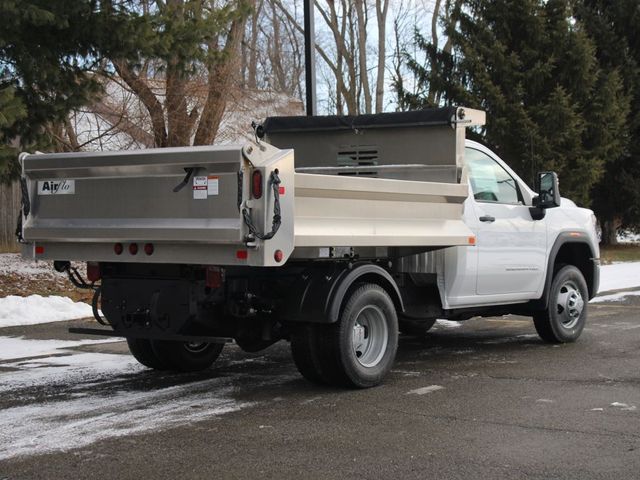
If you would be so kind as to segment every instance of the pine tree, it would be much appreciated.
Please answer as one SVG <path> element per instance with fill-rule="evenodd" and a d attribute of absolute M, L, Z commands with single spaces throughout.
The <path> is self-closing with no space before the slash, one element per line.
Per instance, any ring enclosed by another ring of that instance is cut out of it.
<path fill-rule="evenodd" d="M 566 0 L 466 0 L 458 11 L 450 15 L 451 21 L 443 26 L 454 44 L 452 53 L 439 52 L 433 56 L 434 47 L 422 38 L 417 39 L 418 45 L 430 49 L 432 61 L 423 69 L 415 60 L 409 63 L 418 78 L 442 91 L 438 94 L 446 104 L 466 105 L 487 111 L 487 124 L 479 135 L 526 180 L 532 182 L 537 170 L 555 169 L 560 176 L 563 194 L 586 206 L 590 205 L 590 191 L 602 174 L 607 146 L 602 143 L 616 134 L 610 124 L 592 120 L 606 118 L 611 107 L 616 113 L 624 100 L 621 83 L 615 75 L 609 77 L 598 66 L 593 43 L 580 24 L 575 21 L 570 1 Z M 427 105 L 427 95 L 405 96 L 406 101 L 416 108 Z M 606 90 L 597 88 L 606 84 Z"/>
<path fill-rule="evenodd" d="M 602 153 L 605 159 L 604 174 L 598 183 L 593 187 L 593 206 L 602 228 L 602 243 L 607 244 L 617 244 L 617 232 L 622 227 L 640 230 L 640 190 L 636 183 L 640 174 L 640 3 L 636 0 L 580 0 L 577 7 L 577 17 L 584 26 L 596 45 L 596 55 L 602 68 L 612 78 L 607 82 L 602 82 L 598 90 L 606 90 L 612 88 L 610 82 L 621 84 L 628 104 L 626 109 L 614 111 L 614 105 L 603 105 L 608 117 L 600 120 L 611 124 L 618 134 L 601 142 L 611 147 Z"/>
<path fill-rule="evenodd" d="M 10 167 L 9 174 L 16 174 L 15 150 L 9 145 L 18 143 L 23 147 L 43 140 L 44 126 L 49 123 L 62 121 L 70 110 L 86 103 L 99 89 L 99 85 L 88 73 L 96 66 L 95 37 L 100 21 L 100 15 L 95 2 L 88 0 L 1 0 L 0 5 L 0 16 L 2 24 L 0 31 L 0 119 L 0 140 L 4 154 L 0 156 L 0 175 L 4 164 Z"/>

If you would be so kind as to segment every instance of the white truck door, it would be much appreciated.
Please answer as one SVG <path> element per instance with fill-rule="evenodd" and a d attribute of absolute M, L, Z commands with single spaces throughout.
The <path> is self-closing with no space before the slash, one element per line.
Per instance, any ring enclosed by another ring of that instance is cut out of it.
<path fill-rule="evenodd" d="M 477 263 L 476 296 L 485 296 L 477 303 L 492 303 L 502 301 L 515 301 L 529 298 L 538 291 L 545 271 L 546 247 L 546 222 L 532 220 L 528 206 L 524 205 L 523 199 L 517 180 L 493 158 L 483 151 L 467 147 L 465 154 L 470 184 L 473 194 L 473 214 L 469 227 L 476 233 Z"/>

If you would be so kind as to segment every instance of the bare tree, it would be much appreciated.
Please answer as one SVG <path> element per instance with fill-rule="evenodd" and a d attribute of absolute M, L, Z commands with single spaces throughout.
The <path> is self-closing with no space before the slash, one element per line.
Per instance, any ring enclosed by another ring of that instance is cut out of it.
<path fill-rule="evenodd" d="M 384 105 L 385 70 L 386 54 L 386 26 L 389 3 L 389 0 L 376 0 L 376 11 L 378 31 L 377 72 L 375 106 L 375 112 L 379 113 L 383 111 Z"/>
<path fill-rule="evenodd" d="M 157 17 L 167 19 L 166 31 L 169 27 L 177 33 L 172 40 L 174 44 L 168 52 L 161 51 L 155 58 L 147 58 L 142 64 L 120 58 L 111 59 L 116 74 L 139 99 L 146 110 L 151 122 L 155 146 L 203 145 L 212 143 L 217 134 L 233 82 L 238 78 L 240 45 L 244 33 L 247 16 L 245 9 L 255 7 L 255 0 L 236 0 L 231 4 L 220 6 L 216 0 L 167 0 L 153 2 Z M 228 19 L 222 27 L 211 33 L 199 24 L 206 25 L 214 16 L 217 22 Z M 190 30 L 202 38 L 191 38 L 190 52 L 179 36 Z M 143 1 L 142 6 L 149 10 L 151 4 Z"/>

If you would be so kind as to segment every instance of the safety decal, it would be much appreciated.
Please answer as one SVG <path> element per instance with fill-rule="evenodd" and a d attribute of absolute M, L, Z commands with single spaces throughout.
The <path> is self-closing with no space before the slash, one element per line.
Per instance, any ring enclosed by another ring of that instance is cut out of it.
<path fill-rule="evenodd" d="M 208 176 L 208 181 L 207 194 L 208 196 L 217 195 L 219 194 L 219 177 L 217 176 Z"/>
<path fill-rule="evenodd" d="M 193 199 L 207 199 L 208 181 L 207 176 L 193 176 Z"/>

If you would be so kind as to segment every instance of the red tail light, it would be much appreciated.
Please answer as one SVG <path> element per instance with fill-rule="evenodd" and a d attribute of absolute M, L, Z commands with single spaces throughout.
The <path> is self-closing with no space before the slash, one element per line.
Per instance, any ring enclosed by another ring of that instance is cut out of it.
<path fill-rule="evenodd" d="M 121 243 L 118 243 L 114 244 L 114 253 L 117 255 L 121 255 L 123 252 L 123 246 Z"/>
<path fill-rule="evenodd" d="M 282 250 L 276 250 L 274 253 L 274 260 L 279 263 L 283 260 L 283 258 L 284 254 L 283 254 Z"/>
<path fill-rule="evenodd" d="M 206 273 L 205 286 L 214 289 L 220 288 L 224 281 L 224 271 L 221 267 L 207 266 L 206 269 Z"/>
<path fill-rule="evenodd" d="M 100 263 L 96 262 L 87 262 L 87 277 L 90 282 L 95 282 L 101 279 L 101 276 Z"/>
<path fill-rule="evenodd" d="M 262 198 L 263 190 L 263 178 L 262 174 L 260 170 L 254 170 L 252 176 L 252 194 L 253 198 L 258 199 Z"/>
<path fill-rule="evenodd" d="M 132 255 L 136 255 L 138 252 L 138 247 L 137 243 L 131 243 L 129 246 L 129 253 Z"/>
<path fill-rule="evenodd" d="M 144 246 L 144 251 L 147 255 L 151 256 L 154 252 L 154 245 L 151 243 L 146 243 Z"/>

